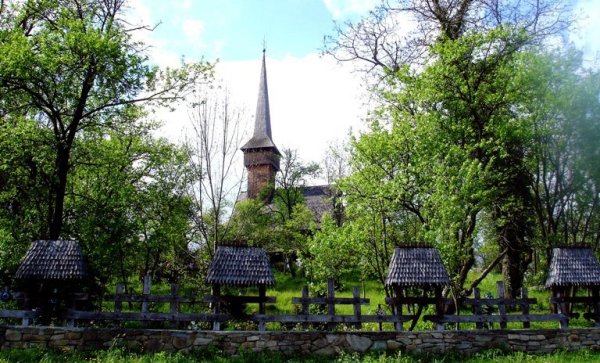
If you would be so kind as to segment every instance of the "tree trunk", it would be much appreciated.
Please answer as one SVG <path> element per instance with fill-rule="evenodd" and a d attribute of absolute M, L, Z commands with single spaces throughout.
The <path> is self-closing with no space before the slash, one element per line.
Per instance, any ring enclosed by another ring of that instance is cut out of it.
<path fill-rule="evenodd" d="M 517 250 L 515 249 L 509 249 L 503 261 L 502 270 L 503 277 L 505 284 L 507 296 L 511 298 L 515 298 L 520 288 L 523 287 L 524 275 L 532 259 L 532 254 L 531 249 L 523 247 Z"/>
<path fill-rule="evenodd" d="M 69 170 L 70 148 L 71 147 L 59 144 L 57 151 L 55 165 L 57 176 L 57 180 L 53 187 L 54 197 L 55 197 L 51 220 L 49 238 L 53 240 L 59 240 L 63 226 L 63 220 L 64 204 L 67 182 L 67 175 Z"/>

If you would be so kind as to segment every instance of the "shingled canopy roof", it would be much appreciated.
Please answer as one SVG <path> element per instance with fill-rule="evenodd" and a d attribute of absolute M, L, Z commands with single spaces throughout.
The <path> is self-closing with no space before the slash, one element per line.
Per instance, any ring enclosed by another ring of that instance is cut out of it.
<path fill-rule="evenodd" d="M 587 247 L 564 247 L 560 248 L 553 248 L 553 252 L 550 267 L 549 275 L 546 283 L 546 287 L 563 286 L 600 286 L 600 265 L 591 248 Z"/>
<path fill-rule="evenodd" d="M 84 279 L 87 275 L 86 265 L 78 242 L 71 240 L 37 240 L 32 243 L 16 273 L 16 279 L 23 279 L 54 280 L 75 280 Z"/>
<path fill-rule="evenodd" d="M 438 251 L 434 248 L 430 247 L 396 247 L 389 266 L 388 276 L 386 280 L 386 286 L 390 286 L 394 285 L 399 286 L 415 287 L 436 286 L 444 286 L 450 283 L 449 277 Z"/>
<path fill-rule="evenodd" d="M 236 246 L 219 246 L 210 267 L 208 271 L 207 282 L 210 284 L 217 284 L 243 287 L 264 285 L 271 286 L 275 283 L 274 276 L 270 266 L 269 261 L 264 249 L 256 247 Z"/>

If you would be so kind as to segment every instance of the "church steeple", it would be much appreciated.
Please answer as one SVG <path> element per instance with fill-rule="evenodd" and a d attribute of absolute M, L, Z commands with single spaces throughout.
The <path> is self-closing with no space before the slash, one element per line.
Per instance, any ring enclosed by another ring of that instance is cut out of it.
<path fill-rule="evenodd" d="M 262 65 L 259 83 L 259 89 L 253 136 L 241 149 L 242 151 L 253 148 L 274 148 L 279 155 L 279 152 L 276 146 L 272 140 L 271 123 L 268 91 L 266 65 L 265 54 L 265 50 L 263 49 Z"/>
<path fill-rule="evenodd" d="M 247 192 L 249 198 L 261 197 L 266 203 L 270 203 L 273 195 L 273 186 L 276 172 L 279 171 L 279 161 L 280 153 L 272 139 L 271 123 L 267 79 L 265 50 L 263 49 L 262 65 L 259 83 L 259 91 L 253 136 L 241 149 L 244 153 L 244 164 L 248 171 L 248 188 Z"/>

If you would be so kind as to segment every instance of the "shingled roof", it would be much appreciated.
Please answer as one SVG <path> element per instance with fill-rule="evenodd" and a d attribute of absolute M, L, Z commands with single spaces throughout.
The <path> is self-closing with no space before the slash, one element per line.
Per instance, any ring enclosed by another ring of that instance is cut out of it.
<path fill-rule="evenodd" d="M 591 248 L 587 247 L 572 247 L 564 248 L 553 248 L 549 274 L 546 283 L 546 287 L 561 286 L 596 286 L 600 285 L 600 265 Z"/>
<path fill-rule="evenodd" d="M 403 247 L 399 248 L 395 248 L 388 270 L 388 276 L 386 280 L 386 286 L 393 286 L 391 285 L 420 287 L 427 286 L 444 286 L 450 283 L 449 277 L 438 251 L 434 248 L 430 247 Z"/>
<path fill-rule="evenodd" d="M 333 215 L 334 207 L 331 188 L 327 185 L 322 185 L 320 186 L 308 186 L 303 188 L 302 193 L 303 191 L 304 202 L 305 206 L 314 214 L 315 219 L 319 224 L 326 213 Z"/>
<path fill-rule="evenodd" d="M 256 247 L 234 246 L 218 246 L 216 253 L 208 271 L 207 280 L 208 284 L 218 284 L 234 286 L 252 286 L 265 285 L 272 286 L 275 282 L 273 273 L 270 266 L 269 261 L 264 249 Z"/>
<path fill-rule="evenodd" d="M 56 280 L 73 280 L 84 279 L 87 275 L 86 265 L 78 242 L 71 240 L 37 240 L 32 243 L 16 273 L 16 279 L 23 279 Z"/>

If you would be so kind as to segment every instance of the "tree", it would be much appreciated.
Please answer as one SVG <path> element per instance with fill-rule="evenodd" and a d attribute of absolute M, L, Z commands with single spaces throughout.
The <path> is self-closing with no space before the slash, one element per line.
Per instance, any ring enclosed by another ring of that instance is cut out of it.
<path fill-rule="evenodd" d="M 414 243 L 424 239 L 422 226 L 424 221 L 422 201 L 419 194 L 425 186 L 421 179 L 423 175 L 418 172 L 417 154 L 413 153 L 417 141 L 407 123 L 398 124 L 398 128 L 391 131 L 375 119 L 370 125 L 369 131 L 352 139 L 350 146 L 350 175 L 337 181 L 336 188 L 343 194 L 346 203 L 344 223 L 341 227 L 345 232 L 323 228 L 318 238 L 337 240 L 338 233 L 344 235 L 349 231 L 360 234 L 349 240 L 359 245 L 352 247 L 345 245 L 350 251 L 362 250 L 361 269 L 366 275 L 373 276 L 385 287 L 388 266 L 395 246 L 405 243 Z M 330 237 L 322 236 L 330 232 L 334 234 Z"/>
<path fill-rule="evenodd" d="M 66 2 L 51 0 L 30 0 L 13 4 L 12 10 L 3 12 L 0 33 L 0 101 L 4 120 L 21 115 L 36 120 L 39 127 L 48 130 L 52 136 L 49 140 L 52 150 L 53 170 L 48 186 L 48 224 L 39 237 L 54 239 L 60 238 L 63 232 L 65 197 L 68 186 L 68 177 L 73 167 L 72 158 L 76 141 L 81 132 L 89 128 L 118 129 L 121 121 L 127 122 L 131 118 L 119 116 L 134 112 L 138 104 L 169 104 L 184 96 L 191 85 L 210 75 L 211 65 L 203 62 L 187 65 L 179 69 L 160 70 L 147 64 L 143 43 L 132 40 L 132 32 L 143 28 L 129 28 L 122 16 L 124 0 L 111 1 L 89 0 Z"/>
<path fill-rule="evenodd" d="M 486 210 L 494 217 L 497 242 L 506 252 L 503 269 L 510 294 L 521 286 L 524 272 L 531 260 L 533 236 L 531 178 L 528 163 L 533 137 L 531 124 L 519 108 L 525 100 L 523 91 L 515 87 L 515 69 L 523 70 L 519 54 L 568 27 L 571 21 L 567 9 L 555 0 L 515 5 L 510 2 L 458 0 L 440 1 L 399 1 L 397 5 L 385 3 L 367 18 L 342 30 L 338 28 L 337 36 L 326 43 L 326 51 L 340 60 L 362 60 L 367 66 L 367 72 L 378 68 L 389 81 L 377 93 L 386 105 L 378 116 L 393 119 L 383 126 L 411 134 L 419 141 L 408 157 L 413 158 L 409 167 L 420 166 L 416 171 L 422 175 L 417 198 L 426 208 L 420 212 L 429 241 L 444 242 L 440 247 L 456 278 L 456 286 L 461 288 L 474 261 L 473 239 L 479 213 Z M 408 15 L 419 22 L 411 31 L 403 34 L 398 31 L 400 14 Z M 407 123 L 408 127 L 398 127 L 402 123 Z"/>
<path fill-rule="evenodd" d="M 344 274 L 358 271 L 363 265 L 364 250 L 361 249 L 362 245 L 359 240 L 366 238 L 365 231 L 359 228 L 355 225 L 347 225 L 339 228 L 331 216 L 325 215 L 321 222 L 320 230 L 315 233 L 314 237 L 309 240 L 308 246 L 301 256 L 301 263 L 305 266 L 308 276 L 312 282 L 318 283 L 322 286 L 326 286 L 326 281 L 331 278 L 339 281 Z"/>
<path fill-rule="evenodd" d="M 149 135 L 152 126 L 136 121 L 135 126 L 125 132 L 111 132 L 108 139 L 104 134 L 94 135 L 87 129 L 77 147 L 78 152 L 73 159 L 75 167 L 72 173 L 65 204 L 68 216 L 64 228 L 65 233 L 79 240 L 94 276 L 101 286 L 117 278 L 125 283 L 131 275 L 151 275 L 155 278 L 166 278 L 172 281 L 179 280 L 192 260 L 187 249 L 189 238 L 191 211 L 191 201 L 186 193 L 188 178 L 188 159 L 184 150 L 161 139 L 155 139 Z"/>
<path fill-rule="evenodd" d="M 515 2 L 499 0 L 382 0 L 378 7 L 356 23 L 349 22 L 335 27 L 335 35 L 326 37 L 324 52 L 341 61 L 354 61 L 365 71 L 383 77 L 393 74 L 405 66 L 420 68 L 431 58 L 429 46 L 443 39 L 456 40 L 470 31 L 486 32 L 501 26 L 513 25 L 522 28 L 530 37 L 532 43 L 538 44 L 547 38 L 558 35 L 571 26 L 570 4 L 557 0 L 544 0 L 532 2 Z"/>
<path fill-rule="evenodd" d="M 534 84 L 528 96 L 531 102 L 527 104 L 527 111 L 531 116 L 536 132 L 536 145 L 532 159 L 534 201 L 539 239 L 538 246 L 543 262 L 549 263 L 551 248 L 560 245 L 586 243 L 598 249 L 600 241 L 598 230 L 600 208 L 599 201 L 600 180 L 598 158 L 594 156 L 599 153 L 597 140 L 600 136 L 600 124 L 598 120 L 600 112 L 600 103 L 597 96 L 600 92 L 598 79 L 600 75 L 596 70 L 582 69 L 581 53 L 569 48 L 564 53 L 554 52 L 532 56 L 527 81 Z"/>
<path fill-rule="evenodd" d="M 291 218 L 295 206 L 303 201 L 302 191 L 308 181 L 318 175 L 320 171 L 319 165 L 313 162 L 307 164 L 302 161 L 298 155 L 297 150 L 289 149 L 285 148 L 281 160 L 281 170 L 277 173 L 275 183 L 276 188 L 273 202 L 277 207 L 277 212 L 284 221 Z"/>
<path fill-rule="evenodd" d="M 207 97 L 201 97 L 192 107 L 190 115 L 192 122 L 192 137 L 186 140 L 193 176 L 190 194 L 194 201 L 194 223 L 209 251 L 209 256 L 213 255 L 223 238 L 227 233 L 227 211 L 232 212 L 234 199 L 239 195 L 242 177 L 233 175 L 238 161 L 236 157 L 241 143 L 242 134 L 240 130 L 240 125 L 243 115 L 232 108 L 227 93 Z"/>

